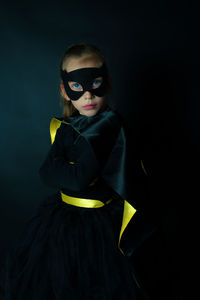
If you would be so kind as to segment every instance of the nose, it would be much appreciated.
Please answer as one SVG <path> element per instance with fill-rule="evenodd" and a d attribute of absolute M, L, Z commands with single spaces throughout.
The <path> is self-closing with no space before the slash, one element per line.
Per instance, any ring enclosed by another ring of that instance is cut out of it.
<path fill-rule="evenodd" d="M 92 93 L 90 91 L 86 91 L 84 94 L 84 98 L 87 99 L 92 99 L 93 97 Z"/>

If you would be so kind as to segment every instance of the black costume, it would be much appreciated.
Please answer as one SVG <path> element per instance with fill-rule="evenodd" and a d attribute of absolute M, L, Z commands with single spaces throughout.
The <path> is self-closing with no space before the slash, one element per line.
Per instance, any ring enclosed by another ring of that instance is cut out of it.
<path fill-rule="evenodd" d="M 137 228 L 137 222 L 134 225 L 134 217 L 137 221 L 137 214 L 134 204 L 134 193 L 130 194 L 130 189 L 126 181 L 126 140 L 124 130 L 117 114 L 108 108 L 92 117 L 77 115 L 67 118 L 53 118 L 50 125 L 52 145 L 48 154 L 40 169 L 40 175 L 43 182 L 50 186 L 58 188 L 58 192 L 45 200 L 39 208 L 37 213 L 28 223 L 17 246 L 10 252 L 0 270 L 0 300 L 105 300 L 144 299 L 139 285 L 127 256 L 132 254 L 136 245 L 145 238 L 147 232 L 138 235 L 139 230 L 133 229 L 132 234 L 125 236 L 131 228 Z M 142 162 L 138 161 L 142 170 Z"/>

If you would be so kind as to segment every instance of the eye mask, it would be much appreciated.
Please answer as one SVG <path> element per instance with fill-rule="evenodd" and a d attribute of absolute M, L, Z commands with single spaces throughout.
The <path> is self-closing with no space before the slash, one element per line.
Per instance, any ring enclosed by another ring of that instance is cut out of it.
<path fill-rule="evenodd" d="M 75 70 L 70 72 L 66 72 L 65 70 L 60 70 L 61 76 L 66 92 L 70 99 L 74 101 L 79 99 L 86 91 L 88 91 L 93 95 L 95 95 L 101 97 L 105 95 L 107 91 L 108 87 L 108 75 L 106 66 L 104 64 L 99 68 L 83 68 Z M 75 91 L 71 89 L 68 83 L 70 81 L 72 81 L 78 83 L 82 86 L 83 90 L 81 91 Z M 97 77 L 101 77 L 104 79 L 103 80 L 99 87 L 95 88 L 91 88 L 94 81 Z"/>

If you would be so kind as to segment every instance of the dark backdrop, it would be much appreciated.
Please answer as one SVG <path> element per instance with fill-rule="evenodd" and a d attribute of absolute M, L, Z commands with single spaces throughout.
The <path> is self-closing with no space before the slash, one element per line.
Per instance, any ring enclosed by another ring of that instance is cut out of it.
<path fill-rule="evenodd" d="M 66 47 L 75 42 L 83 41 L 95 44 L 100 47 L 107 57 L 113 82 L 113 89 L 108 101 L 117 108 L 132 130 L 133 140 L 140 144 L 141 152 L 150 175 L 149 201 L 152 206 L 159 229 L 159 238 L 155 237 L 145 243 L 138 252 L 140 257 L 140 264 L 147 287 L 155 291 L 158 286 L 163 296 L 157 299 L 182 299 L 188 276 L 182 275 L 189 260 L 185 246 L 190 243 L 189 217 L 195 209 L 196 199 L 195 188 L 198 176 L 199 132 L 199 98 L 200 94 L 199 81 L 199 7 L 192 1 L 150 1 L 146 0 L 114 2 L 103 1 L 7 1 L 1 4 L 0 16 L 1 24 L 1 69 L 1 99 L 0 103 L 1 119 L 1 201 L 0 222 L 1 260 L 6 252 L 16 241 L 25 223 L 34 213 L 42 199 L 53 192 L 40 182 L 38 170 L 50 146 L 49 123 L 52 117 L 61 115 L 62 111 L 59 102 L 59 64 Z"/>

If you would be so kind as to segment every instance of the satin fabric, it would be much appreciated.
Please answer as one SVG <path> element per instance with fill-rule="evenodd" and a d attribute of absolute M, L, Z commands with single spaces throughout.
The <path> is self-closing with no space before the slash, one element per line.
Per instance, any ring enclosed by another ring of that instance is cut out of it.
<path fill-rule="evenodd" d="M 128 200 L 133 196 L 128 194 L 126 170 L 127 166 L 126 155 L 126 136 L 124 130 L 116 113 L 108 109 L 92 117 L 80 115 L 73 117 L 66 118 L 61 121 L 73 127 L 73 129 L 86 139 L 92 147 L 97 158 L 103 167 L 101 173 L 101 175 L 105 180 L 122 198 Z M 50 131 L 55 130 L 60 126 L 59 122 L 56 122 L 56 118 L 53 118 L 50 125 Z M 55 137 L 55 131 L 52 135 L 52 141 Z"/>
<path fill-rule="evenodd" d="M 128 195 L 126 188 L 126 138 L 124 130 L 120 123 L 119 118 L 116 113 L 108 109 L 107 110 L 92 117 L 80 115 L 73 117 L 71 117 L 61 121 L 55 118 L 51 119 L 50 128 L 51 142 L 53 143 L 55 138 L 56 132 L 62 123 L 72 127 L 78 134 L 85 138 L 92 147 L 97 158 L 103 167 L 102 169 L 101 176 L 114 191 L 124 199 L 124 207 L 121 230 L 120 229 L 118 245 L 121 252 L 123 252 L 120 246 L 122 235 L 133 216 L 136 212 L 136 210 L 126 199 Z M 74 198 L 74 205 L 77 205 L 77 202 Z"/>
<path fill-rule="evenodd" d="M 123 219 L 121 228 L 119 241 L 121 249 L 126 256 L 131 256 L 137 247 L 153 234 L 157 229 L 149 212 L 145 210 L 145 191 L 146 185 L 145 181 L 148 175 L 141 157 L 132 158 L 135 154 L 130 152 L 127 145 L 131 144 L 131 138 L 129 135 L 129 144 L 127 140 L 127 133 L 123 125 L 123 122 L 118 113 L 112 110 L 108 106 L 106 110 L 92 117 L 77 115 L 63 119 L 62 121 L 67 123 L 74 128 L 75 131 L 85 138 L 92 147 L 97 158 L 102 167 L 101 176 L 105 181 L 124 201 L 124 206 Z"/>
<path fill-rule="evenodd" d="M 98 200 L 90 199 L 86 199 L 82 198 L 72 197 L 61 192 L 61 196 L 62 200 L 63 201 L 68 204 L 80 207 L 91 208 L 99 208 L 104 206 L 105 205 L 104 202 Z M 107 204 L 111 202 L 112 200 L 113 199 L 109 199 L 106 203 Z"/>

